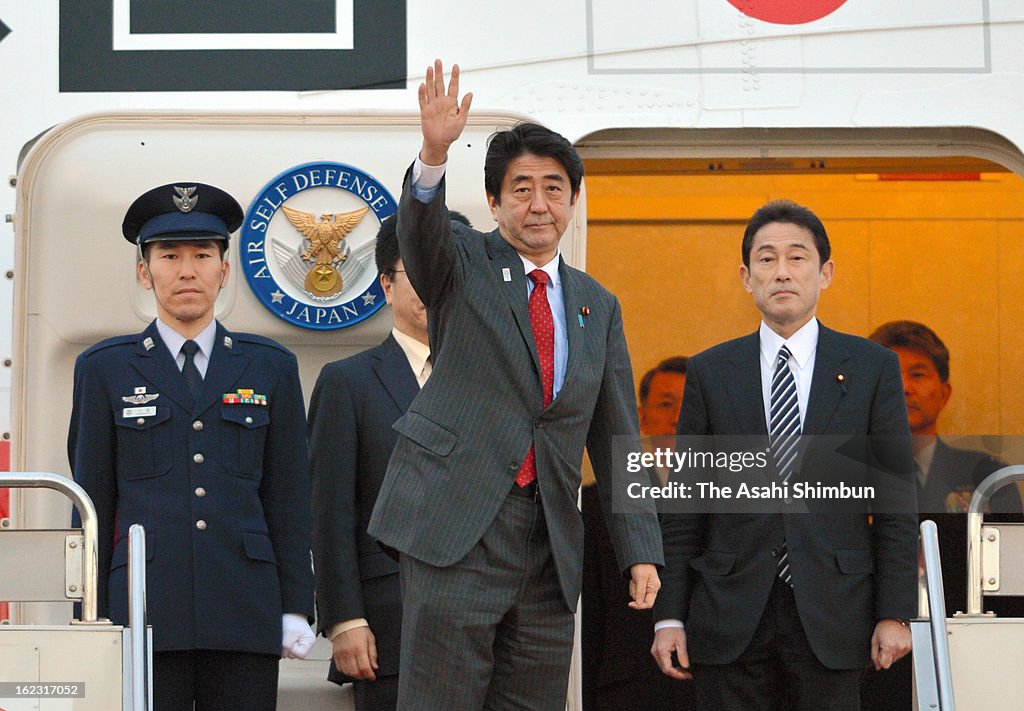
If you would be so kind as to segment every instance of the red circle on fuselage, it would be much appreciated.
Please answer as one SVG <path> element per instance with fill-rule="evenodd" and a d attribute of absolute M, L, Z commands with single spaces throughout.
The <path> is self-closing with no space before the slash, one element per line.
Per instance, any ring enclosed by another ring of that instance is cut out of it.
<path fill-rule="evenodd" d="M 728 0 L 729 3 L 747 16 L 770 23 L 792 25 L 808 23 L 818 20 L 832 13 L 848 0 Z"/>

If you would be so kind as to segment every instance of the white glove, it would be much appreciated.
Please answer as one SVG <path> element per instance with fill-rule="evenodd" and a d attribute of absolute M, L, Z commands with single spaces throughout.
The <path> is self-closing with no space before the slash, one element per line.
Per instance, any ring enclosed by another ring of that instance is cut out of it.
<path fill-rule="evenodd" d="M 305 616 L 292 613 L 285 613 L 282 617 L 282 644 L 281 657 L 304 659 L 310 651 L 315 641 L 315 634 L 308 624 Z"/>

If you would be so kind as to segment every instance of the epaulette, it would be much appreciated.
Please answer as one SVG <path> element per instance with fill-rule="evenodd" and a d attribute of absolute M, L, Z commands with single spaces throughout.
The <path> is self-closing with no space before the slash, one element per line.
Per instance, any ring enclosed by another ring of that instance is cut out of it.
<path fill-rule="evenodd" d="M 287 354 L 292 355 L 291 351 L 279 343 L 269 338 L 255 334 L 247 333 L 231 332 L 230 337 L 239 342 L 269 347 L 273 348 Z"/>
<path fill-rule="evenodd" d="M 82 353 L 78 358 L 87 358 L 100 351 L 108 349 L 115 346 L 136 344 L 143 338 L 142 334 L 132 334 L 113 337 L 106 339 L 95 344 Z"/>

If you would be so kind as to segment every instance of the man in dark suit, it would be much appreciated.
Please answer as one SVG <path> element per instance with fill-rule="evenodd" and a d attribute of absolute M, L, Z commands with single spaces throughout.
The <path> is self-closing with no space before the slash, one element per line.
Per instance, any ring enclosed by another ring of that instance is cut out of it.
<path fill-rule="evenodd" d="M 310 562 L 310 516 L 303 401 L 295 356 L 276 343 L 256 335 L 229 332 L 213 318 L 216 299 L 228 278 L 229 266 L 225 256 L 230 233 L 242 222 L 242 209 L 230 195 L 212 186 L 187 181 L 154 188 L 136 200 L 126 214 L 122 234 L 139 249 L 138 278 L 155 295 L 158 317 L 143 333 L 107 339 L 84 352 L 76 361 L 72 415 L 68 443 L 72 474 L 95 504 L 99 525 L 99 614 L 118 624 L 127 624 L 127 530 L 138 522 L 146 529 L 148 623 L 153 627 L 153 694 L 155 711 L 228 708 L 267 711 L 275 709 L 279 656 L 304 657 L 312 645 L 313 577 Z"/>
<path fill-rule="evenodd" d="M 666 561 L 663 590 L 655 606 L 656 632 L 653 653 L 666 675 L 695 679 L 699 707 L 718 711 L 792 708 L 797 711 L 858 710 L 861 669 L 871 659 L 876 667 L 887 667 L 909 651 L 911 642 L 906 622 L 915 612 L 916 524 L 913 507 L 911 452 L 898 361 L 893 354 L 866 340 L 828 330 L 814 318 L 820 292 L 830 284 L 834 270 L 826 229 L 812 212 L 789 201 L 773 201 L 760 208 L 749 221 L 743 237 L 740 276 L 763 318 L 758 332 L 717 346 L 690 359 L 678 434 L 702 436 L 744 435 L 769 448 L 773 469 L 782 481 L 811 482 L 841 471 L 890 488 L 905 498 L 874 512 L 872 523 L 864 510 L 834 510 L 780 496 L 778 513 L 680 513 L 663 515 Z M 808 435 L 867 436 L 881 461 L 871 468 Z"/>
<path fill-rule="evenodd" d="M 353 682 L 356 711 L 383 711 L 396 709 L 397 699 L 401 624 L 401 596 L 397 565 L 365 531 L 398 433 L 391 426 L 407 409 L 431 372 L 426 309 L 409 283 L 399 251 L 394 216 L 382 222 L 377 237 L 375 255 L 379 278 L 393 317 L 393 332 L 383 343 L 352 357 L 325 365 L 314 388 L 309 413 L 309 422 L 314 521 L 313 546 L 317 587 L 318 630 L 332 641 L 334 661 L 327 677 L 338 684 Z M 453 212 L 453 218 L 468 224 L 464 217 Z"/>
<path fill-rule="evenodd" d="M 934 331 L 924 324 L 912 321 L 892 321 L 879 326 L 868 338 L 892 350 L 899 358 L 916 466 L 919 520 L 931 519 L 937 524 L 945 603 L 947 616 L 966 609 L 967 509 L 975 489 L 990 474 L 1007 465 L 984 452 L 952 447 L 937 435 L 938 420 L 952 393 L 949 350 Z M 895 665 L 890 673 L 866 673 L 864 683 L 863 711 L 911 709 L 912 670 L 909 657 Z M 988 521 L 1020 521 L 1021 505 L 1016 486 L 1000 489 L 990 502 Z M 1024 617 L 1024 605 L 1019 598 L 988 597 L 985 608 L 1007 617 Z"/>
<path fill-rule="evenodd" d="M 629 600 L 628 585 L 621 575 L 601 508 L 597 487 L 592 484 L 582 488 L 581 501 L 585 532 L 582 599 L 581 647 L 584 711 L 689 711 L 696 708 L 692 685 L 664 676 L 648 653 L 653 639 L 653 623 L 650 610 L 632 610 L 627 605 Z M 641 378 L 638 395 L 640 428 L 645 451 L 673 447 L 685 382 L 687 357 L 678 355 L 661 361 Z M 652 485 L 661 486 L 661 472 L 651 469 Z"/>
<path fill-rule="evenodd" d="M 369 527 L 369 534 L 400 553 L 403 617 L 399 707 L 414 709 L 564 709 L 573 636 L 573 613 L 580 590 L 583 528 L 576 503 L 584 445 L 590 451 L 621 569 L 632 577 L 632 606 L 649 608 L 659 587 L 657 567 L 662 561 L 660 537 L 653 507 L 639 506 L 631 513 L 611 512 L 612 436 L 619 435 L 627 449 L 640 447 L 631 372 L 617 299 L 588 276 L 565 265 L 557 247 L 569 223 L 582 178 L 582 161 L 565 138 L 532 123 L 493 135 L 485 163 L 485 189 L 498 229 L 486 235 L 448 220 L 443 178 L 448 149 L 465 127 L 471 95 L 459 102 L 457 67 L 446 93 L 440 60 L 419 90 L 423 147 L 404 184 L 398 218 L 398 237 L 407 274 L 428 309 L 434 373 L 396 427 L 400 433 Z"/>

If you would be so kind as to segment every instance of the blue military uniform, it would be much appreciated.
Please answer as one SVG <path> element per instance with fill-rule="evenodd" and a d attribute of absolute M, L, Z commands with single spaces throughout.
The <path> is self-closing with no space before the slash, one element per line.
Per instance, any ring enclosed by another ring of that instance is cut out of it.
<path fill-rule="evenodd" d="M 242 222 L 242 209 L 230 195 L 210 185 L 188 182 L 161 186 L 145 193 L 130 206 L 122 226 L 123 235 L 147 256 L 161 243 L 152 264 L 147 257 L 139 268 L 147 288 L 154 288 L 160 317 L 141 334 L 111 338 L 86 350 L 76 361 L 68 451 L 74 478 L 90 495 L 99 517 L 98 612 L 118 624 L 127 624 L 127 529 L 141 522 L 146 530 L 147 616 L 153 629 L 155 709 L 225 708 L 274 709 L 279 655 L 302 656 L 314 637 L 303 620 L 313 618 L 313 578 L 310 549 L 311 515 L 304 404 L 295 356 L 275 342 L 257 335 L 232 333 L 212 320 L 216 297 L 229 273 L 222 257 L 230 235 Z M 176 352 L 170 352 L 161 330 Z"/>
<path fill-rule="evenodd" d="M 313 581 L 309 553 L 309 490 L 303 403 L 295 357 L 273 341 L 249 334 L 231 334 L 218 324 L 214 348 L 198 402 L 194 400 L 154 324 L 141 334 L 108 339 L 85 351 L 76 362 L 74 403 L 68 450 L 74 475 L 95 503 L 99 520 L 99 612 L 121 625 L 127 622 L 127 531 L 132 523 L 143 523 L 147 533 L 147 590 L 149 622 L 153 625 L 155 650 L 217 649 L 280 654 L 282 612 L 312 615 Z"/>

